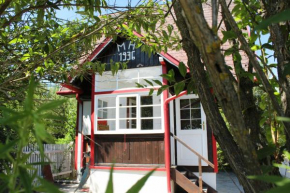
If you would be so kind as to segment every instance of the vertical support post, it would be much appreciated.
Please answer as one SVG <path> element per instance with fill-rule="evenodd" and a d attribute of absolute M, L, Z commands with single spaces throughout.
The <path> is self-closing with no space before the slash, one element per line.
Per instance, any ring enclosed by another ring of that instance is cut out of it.
<path fill-rule="evenodd" d="M 201 159 L 199 156 L 198 160 L 199 166 L 199 189 L 200 193 L 202 193 L 203 189 L 202 182 L 202 170 Z"/>
<path fill-rule="evenodd" d="M 90 166 L 94 166 L 95 164 L 95 153 L 97 152 L 95 152 L 94 135 L 94 122 L 95 118 L 94 111 L 94 101 L 95 93 L 94 95 L 95 91 L 95 73 L 93 73 L 92 76 L 92 80 L 91 97 L 91 140 L 90 147 L 91 145 L 90 160 Z"/>

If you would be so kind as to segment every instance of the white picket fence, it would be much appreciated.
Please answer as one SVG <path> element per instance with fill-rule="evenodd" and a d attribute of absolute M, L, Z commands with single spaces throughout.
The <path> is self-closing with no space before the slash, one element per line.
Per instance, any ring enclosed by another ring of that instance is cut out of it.
<path fill-rule="evenodd" d="M 72 144 L 44 144 L 43 146 L 44 150 L 45 158 L 43 162 L 49 162 L 50 164 L 53 177 L 72 173 L 72 165 L 73 151 Z M 40 153 L 39 151 L 39 147 L 36 145 L 30 145 L 23 148 L 23 153 L 30 153 L 30 157 L 28 158 L 27 163 L 35 163 L 42 162 Z M 38 176 L 42 176 L 42 167 L 40 164 L 36 164 L 31 166 L 37 169 L 37 174 Z"/>

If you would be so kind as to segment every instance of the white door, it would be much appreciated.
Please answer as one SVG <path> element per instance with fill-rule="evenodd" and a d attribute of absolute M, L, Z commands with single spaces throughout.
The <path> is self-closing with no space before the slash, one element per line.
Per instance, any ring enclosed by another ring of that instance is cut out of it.
<path fill-rule="evenodd" d="M 179 138 L 196 151 L 200 154 L 207 159 L 208 158 L 207 145 L 207 137 L 206 118 L 203 109 L 201 105 L 200 100 L 197 95 L 187 95 L 176 99 L 176 134 L 178 138 Z M 198 157 L 193 153 L 177 141 L 177 165 L 194 166 L 198 166 Z M 204 162 L 201 163 L 204 166 L 208 165 Z"/>

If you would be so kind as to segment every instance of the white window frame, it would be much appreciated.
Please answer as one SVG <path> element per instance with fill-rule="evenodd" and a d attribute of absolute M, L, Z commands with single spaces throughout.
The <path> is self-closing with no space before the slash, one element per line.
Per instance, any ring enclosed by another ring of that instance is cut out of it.
<path fill-rule="evenodd" d="M 94 112 L 95 112 L 97 112 L 98 108 L 98 99 L 104 97 L 115 97 L 116 99 L 116 115 L 115 119 L 101 119 L 104 120 L 115 120 L 116 128 L 116 130 L 100 131 L 98 129 L 98 123 L 97 125 L 98 119 L 97 114 L 95 113 L 94 118 L 95 118 L 94 127 L 94 134 L 143 134 L 160 133 L 164 133 L 164 120 L 163 99 L 163 92 L 160 96 L 160 104 L 147 105 L 151 107 L 158 106 L 160 106 L 161 112 L 161 116 L 159 117 L 151 117 L 147 119 L 160 119 L 161 121 L 161 128 L 157 130 L 141 130 L 141 119 L 142 121 L 141 114 L 141 104 L 140 99 L 141 101 L 141 96 L 147 96 L 149 92 L 150 91 L 145 91 L 147 92 L 141 92 L 135 93 L 129 94 L 131 93 L 113 94 L 103 94 L 95 95 L 94 98 L 95 102 L 94 107 Z M 120 129 L 119 126 L 119 98 L 121 98 L 122 97 L 137 97 L 136 106 L 137 115 L 136 116 L 136 120 L 137 128 L 135 129 Z M 156 95 L 157 91 L 154 91 L 153 95 Z M 142 118 L 145 119 L 147 118 Z"/>
<path fill-rule="evenodd" d="M 153 80 L 160 80 L 158 81 L 162 82 L 162 77 L 160 76 L 158 76 L 162 74 L 162 66 L 155 66 L 151 67 L 137 68 L 130 69 L 126 69 L 126 71 L 131 71 L 136 70 L 136 73 L 138 73 L 137 77 L 132 78 L 128 79 L 119 79 L 119 73 L 122 73 L 122 70 L 119 70 L 117 74 L 114 75 L 116 76 L 111 76 L 112 78 L 113 79 L 107 80 L 106 79 L 106 82 L 112 82 L 116 83 L 115 84 L 115 88 L 113 89 L 107 89 L 97 90 L 97 87 L 99 83 L 105 82 L 103 81 L 98 82 L 100 81 L 99 80 L 100 75 L 96 73 L 95 76 L 95 86 L 94 91 L 97 92 L 104 92 L 116 90 L 120 90 L 135 89 L 133 88 L 137 89 L 137 87 L 119 88 L 119 81 L 133 80 L 137 83 L 140 83 L 142 79 Z M 142 69 L 146 69 L 144 68 L 149 69 L 151 68 L 154 71 L 158 70 L 159 71 L 159 75 L 157 76 L 142 76 Z M 160 87 L 158 85 L 154 86 L 147 85 L 147 89 L 148 88 Z M 103 73 L 108 73 L 110 76 L 111 74 L 111 72 L 112 71 L 106 71 Z M 154 82 L 151 83 L 155 84 Z"/>

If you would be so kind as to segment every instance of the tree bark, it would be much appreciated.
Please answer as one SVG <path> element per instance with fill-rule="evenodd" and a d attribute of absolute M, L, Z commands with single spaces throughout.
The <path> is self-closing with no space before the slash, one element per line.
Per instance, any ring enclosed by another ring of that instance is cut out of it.
<path fill-rule="evenodd" d="M 259 76 L 265 89 L 269 96 L 273 106 L 278 115 L 283 117 L 286 115 L 285 114 L 280 105 L 275 95 L 274 94 L 274 90 L 269 81 L 266 77 L 256 57 L 248 44 L 241 31 L 238 27 L 235 21 L 228 8 L 225 0 L 220 0 L 220 3 L 223 9 L 223 13 L 224 13 L 227 19 L 233 30 L 237 35 L 238 38 L 242 45 L 244 50 L 249 58 L 249 59 L 256 71 L 258 76 Z M 290 136 L 290 123 L 288 122 L 283 122 L 284 128 L 286 135 L 286 136 Z M 290 143 L 289 145 L 288 149 L 289 147 L 290 149 Z M 284 86 L 282 85 L 280 84 L 280 86 Z"/>
<path fill-rule="evenodd" d="M 224 152 L 232 168 L 237 175 L 240 182 L 244 188 L 244 192 L 260 192 L 269 188 L 267 184 L 258 181 L 254 181 L 247 179 L 246 175 L 257 175 L 261 174 L 260 166 L 256 155 L 256 151 L 248 135 L 241 111 L 240 105 L 238 101 L 237 93 L 235 93 L 234 84 L 229 77 L 229 73 L 226 69 L 223 57 L 220 52 L 216 38 L 207 25 L 202 13 L 202 9 L 193 2 L 182 1 L 174 3 L 174 8 L 177 18 L 177 24 L 180 30 L 183 41 L 183 47 L 187 54 L 188 58 L 188 65 L 193 78 L 210 126 L 213 130 L 214 135 Z M 204 66 L 201 62 L 200 55 L 205 63 L 207 71 L 212 78 L 211 82 L 218 100 L 222 107 L 228 120 L 233 128 L 233 137 L 229 131 L 220 113 L 217 105 L 212 95 L 206 78 L 206 74 Z"/>
<path fill-rule="evenodd" d="M 285 75 L 286 66 L 289 65 L 290 60 L 289 49 L 287 45 L 287 41 L 289 40 L 289 23 L 285 22 L 287 23 L 283 25 L 277 24 L 273 24 L 269 26 L 271 38 L 274 48 L 274 54 L 277 59 L 277 63 L 278 79 L 280 88 L 281 98 L 281 105 L 283 110 L 286 117 L 290 117 L 290 77 Z M 290 3 L 286 1 L 281 1 L 275 0 L 273 1 L 268 1 L 267 3 L 263 1 L 265 9 L 268 14 L 266 15 L 269 17 L 290 7 Z M 286 133 L 285 131 L 286 137 L 286 147 L 289 152 L 290 150 L 290 127 L 285 127 Z M 282 2 L 283 6 L 278 4 Z"/>

